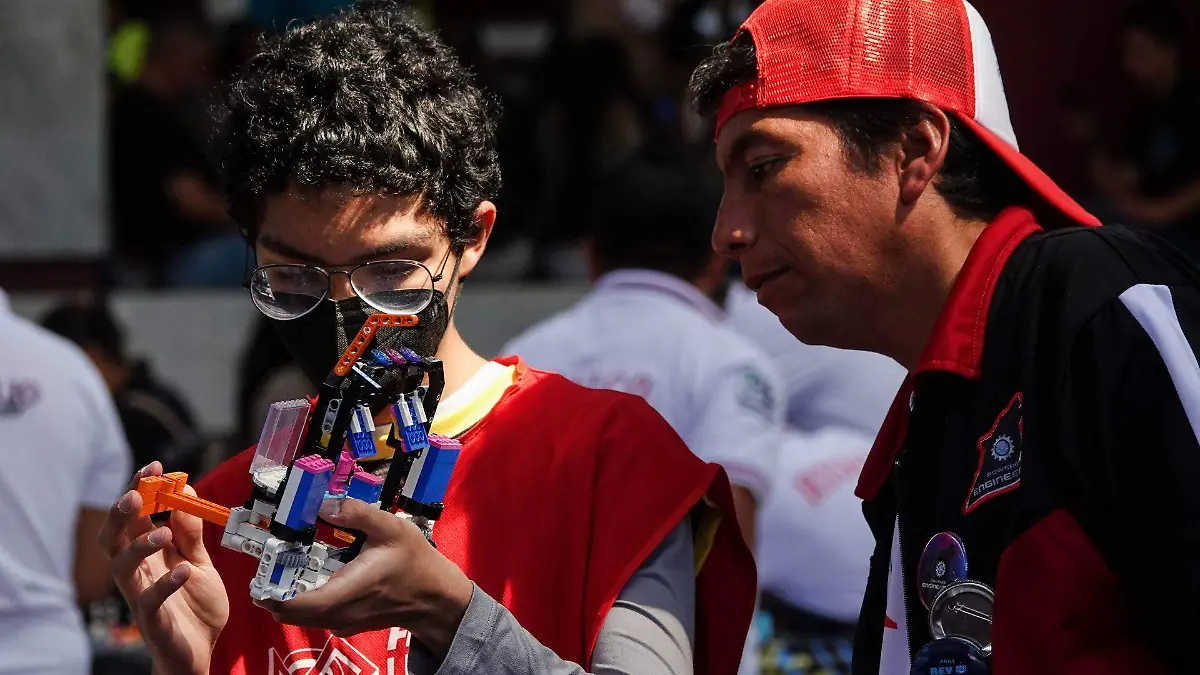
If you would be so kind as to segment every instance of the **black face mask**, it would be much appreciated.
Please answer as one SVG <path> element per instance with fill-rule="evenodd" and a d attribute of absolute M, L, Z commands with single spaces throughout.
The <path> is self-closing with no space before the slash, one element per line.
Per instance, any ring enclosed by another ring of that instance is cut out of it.
<path fill-rule="evenodd" d="M 337 301 L 322 301 L 318 307 L 301 317 L 293 320 L 273 322 L 280 339 L 309 380 L 317 387 L 326 379 L 346 349 L 370 316 L 379 312 L 356 296 Z M 369 345 L 373 348 L 406 347 L 423 356 L 434 356 L 448 327 L 450 314 L 445 295 L 434 289 L 429 305 L 416 315 L 420 321 L 416 326 L 383 328 Z M 399 384 L 401 375 L 398 370 L 386 376 L 380 384 L 386 389 Z"/>

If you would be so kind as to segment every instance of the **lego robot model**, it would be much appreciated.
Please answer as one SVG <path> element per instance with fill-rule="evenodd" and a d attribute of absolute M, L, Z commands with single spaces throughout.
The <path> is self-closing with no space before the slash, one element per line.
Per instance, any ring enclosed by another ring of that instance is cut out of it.
<path fill-rule="evenodd" d="M 333 535 L 343 546 L 316 540 L 320 506 L 325 499 L 356 498 L 415 523 L 433 544 L 433 527 L 442 512 L 444 495 L 461 447 L 457 441 L 428 433 L 444 384 L 441 361 L 420 356 L 408 349 L 372 349 L 370 345 L 379 330 L 416 324 L 417 317 L 379 314 L 371 316 L 323 384 L 315 402 L 300 399 L 272 404 L 250 467 L 253 493 L 244 506 L 231 509 L 184 494 L 187 476 L 179 473 L 141 479 L 138 489 L 143 497 L 143 516 L 177 508 L 223 526 L 222 546 L 254 556 L 260 562 L 250 587 L 251 598 L 285 600 L 323 585 L 331 575 L 359 554 L 366 535 L 333 529 Z M 383 443 L 393 452 L 384 478 L 364 469 L 358 461 L 380 460 L 377 442 L 384 430 L 376 428 L 371 410 L 388 409 L 392 422 Z M 399 386 L 382 386 L 385 375 Z"/>

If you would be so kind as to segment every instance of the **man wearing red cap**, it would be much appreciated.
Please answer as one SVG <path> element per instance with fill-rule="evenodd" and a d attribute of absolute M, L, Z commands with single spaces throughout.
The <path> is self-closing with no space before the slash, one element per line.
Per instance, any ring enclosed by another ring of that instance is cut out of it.
<path fill-rule="evenodd" d="M 962 0 L 768 0 L 693 75 L 691 96 L 702 112 L 717 116 L 716 156 L 726 188 L 713 237 L 716 249 L 740 261 L 745 281 L 798 339 L 808 343 L 878 352 L 892 357 L 910 370 L 860 477 L 858 492 L 877 541 L 856 640 L 855 673 L 1149 673 L 1190 671 L 1192 621 L 1177 619 L 1200 602 L 1200 374 L 1200 275 L 1182 255 L 1152 236 L 1099 223 L 1019 152 L 988 30 L 978 12 Z"/>

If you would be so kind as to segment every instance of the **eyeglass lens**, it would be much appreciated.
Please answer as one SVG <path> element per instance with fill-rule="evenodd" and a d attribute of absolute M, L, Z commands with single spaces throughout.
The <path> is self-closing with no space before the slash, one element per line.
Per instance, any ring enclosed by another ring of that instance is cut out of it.
<path fill-rule="evenodd" d="M 380 312 L 392 314 L 415 314 L 425 308 L 432 298 L 433 282 L 430 272 L 423 265 L 409 261 L 382 261 L 359 266 L 350 272 L 350 282 L 355 293 L 366 303 Z M 316 267 L 303 265 L 277 265 L 260 268 L 253 274 L 250 285 L 252 301 L 268 317 L 281 320 L 295 319 L 313 310 L 329 295 L 331 275 Z"/>

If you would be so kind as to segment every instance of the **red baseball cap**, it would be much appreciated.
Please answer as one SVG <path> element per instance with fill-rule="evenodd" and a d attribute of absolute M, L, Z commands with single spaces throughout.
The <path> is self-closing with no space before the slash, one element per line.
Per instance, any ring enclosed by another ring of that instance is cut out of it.
<path fill-rule="evenodd" d="M 990 33 L 978 11 L 964 0 L 765 0 L 739 28 L 752 36 L 757 54 L 757 79 L 737 86 L 725 94 L 717 113 L 717 134 L 732 116 L 745 110 L 792 106 L 824 100 L 848 98 L 909 98 L 927 102 L 955 116 L 970 128 L 1048 203 L 1076 224 L 1095 226 L 1101 223 L 1068 195 L 1019 150 Z"/>

